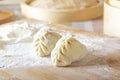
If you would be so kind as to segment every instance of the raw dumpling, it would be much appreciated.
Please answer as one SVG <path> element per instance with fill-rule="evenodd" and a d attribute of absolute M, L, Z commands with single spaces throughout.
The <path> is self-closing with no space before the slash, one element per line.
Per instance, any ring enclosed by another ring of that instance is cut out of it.
<path fill-rule="evenodd" d="M 33 43 L 34 45 L 35 50 L 38 55 L 42 57 L 43 56 L 45 56 L 50 55 L 50 54 L 52 50 L 55 46 L 56 43 L 61 37 L 62 36 L 57 33 L 49 30 L 41 30 L 38 37 L 35 39 Z"/>
<path fill-rule="evenodd" d="M 81 57 L 85 56 L 87 49 L 86 51 L 86 47 L 74 38 L 71 36 L 67 36 L 69 37 L 62 37 L 57 43 L 55 47 L 51 53 L 52 63 L 53 65 L 58 66 L 67 66 L 71 64 L 73 62 L 79 59 L 79 58 L 83 58 Z"/>

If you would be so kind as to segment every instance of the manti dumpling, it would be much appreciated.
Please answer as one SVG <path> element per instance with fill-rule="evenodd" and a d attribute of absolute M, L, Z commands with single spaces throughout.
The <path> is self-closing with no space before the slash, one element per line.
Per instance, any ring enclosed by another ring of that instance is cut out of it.
<path fill-rule="evenodd" d="M 78 60 L 84 56 L 86 55 L 86 49 L 87 51 L 86 47 L 77 40 L 71 36 L 66 36 L 68 37 L 62 37 L 57 43 L 55 47 L 51 53 L 52 63 L 53 65 L 58 66 L 67 66 L 71 64 L 73 62 Z"/>
<path fill-rule="evenodd" d="M 50 55 L 51 52 L 55 46 L 56 42 L 61 38 L 61 35 L 55 32 L 48 30 L 43 30 L 39 31 L 40 33 L 39 32 L 40 35 L 35 39 L 33 43 L 34 45 L 35 51 L 37 54 L 38 55 L 42 57 L 45 56 Z"/>

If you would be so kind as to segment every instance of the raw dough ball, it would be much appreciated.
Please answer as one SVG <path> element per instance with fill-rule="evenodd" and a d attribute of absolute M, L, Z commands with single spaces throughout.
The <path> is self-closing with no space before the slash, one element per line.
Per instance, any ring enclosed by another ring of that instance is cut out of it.
<path fill-rule="evenodd" d="M 59 34 L 52 31 L 46 30 L 41 30 L 39 34 L 38 32 L 39 36 L 33 41 L 35 42 L 33 42 L 35 50 L 38 55 L 42 57 L 42 56 L 46 56 L 50 54 L 52 50 L 55 46 L 56 42 L 61 38 L 61 34 L 60 36 Z"/>
<path fill-rule="evenodd" d="M 97 0 L 36 0 L 34 1 L 29 5 L 42 8 L 51 9 L 80 9 L 89 7 L 97 5 L 99 1 Z"/>
<path fill-rule="evenodd" d="M 73 62 L 77 60 L 79 60 L 79 58 L 83 58 L 81 57 L 85 56 L 87 49 L 86 51 L 86 47 L 74 38 L 71 36 L 67 37 L 63 37 L 57 42 L 56 46 L 53 50 L 51 54 L 52 62 L 53 65 L 58 66 L 67 66 L 71 64 Z"/>

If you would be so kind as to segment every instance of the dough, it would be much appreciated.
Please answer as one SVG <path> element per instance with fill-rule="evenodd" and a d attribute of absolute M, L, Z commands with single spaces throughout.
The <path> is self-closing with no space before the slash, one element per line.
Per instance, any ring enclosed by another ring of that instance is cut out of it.
<path fill-rule="evenodd" d="M 57 43 L 51 54 L 52 62 L 53 65 L 58 66 L 67 66 L 71 64 L 73 62 L 77 60 L 79 60 L 79 58 L 81 58 L 86 55 L 86 51 L 87 51 L 85 46 L 78 41 L 74 38 L 71 36 L 67 36 L 69 37 L 62 37 Z"/>
<path fill-rule="evenodd" d="M 45 56 L 49 55 L 54 47 L 55 47 L 56 42 L 61 38 L 61 34 L 60 36 L 59 34 L 49 30 L 40 30 L 40 32 L 38 32 L 37 36 L 39 37 L 36 37 L 34 41 L 33 42 L 35 50 L 35 51 L 38 55 L 42 57 Z M 40 36 L 38 36 L 38 35 L 39 35 Z"/>
<path fill-rule="evenodd" d="M 98 4 L 99 1 L 97 0 L 36 0 L 34 1 L 29 5 L 42 8 L 51 9 L 80 9 L 90 7 Z"/>

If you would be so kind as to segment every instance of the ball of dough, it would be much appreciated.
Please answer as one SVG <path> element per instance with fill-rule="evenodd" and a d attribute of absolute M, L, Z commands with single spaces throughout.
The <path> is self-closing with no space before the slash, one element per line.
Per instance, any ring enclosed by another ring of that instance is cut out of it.
<path fill-rule="evenodd" d="M 62 36 L 57 33 L 49 30 L 41 30 L 40 33 L 38 33 L 39 36 L 35 38 L 34 42 L 33 42 L 35 50 L 35 51 L 37 54 L 38 55 L 42 57 L 45 56 L 50 55 L 50 54 L 52 50 L 55 46 L 56 43 L 61 37 Z"/>
<path fill-rule="evenodd" d="M 53 65 L 58 66 L 67 66 L 71 64 L 73 62 L 78 60 L 84 56 L 85 56 L 87 49 L 86 51 L 86 47 L 77 40 L 71 36 L 67 36 L 69 37 L 62 37 L 57 43 L 55 47 L 51 53 L 52 63 Z"/>
<path fill-rule="evenodd" d="M 97 0 L 34 0 L 33 3 L 32 1 L 30 5 L 33 6 L 47 9 L 80 9 L 90 7 L 98 4 L 99 1 Z"/>

